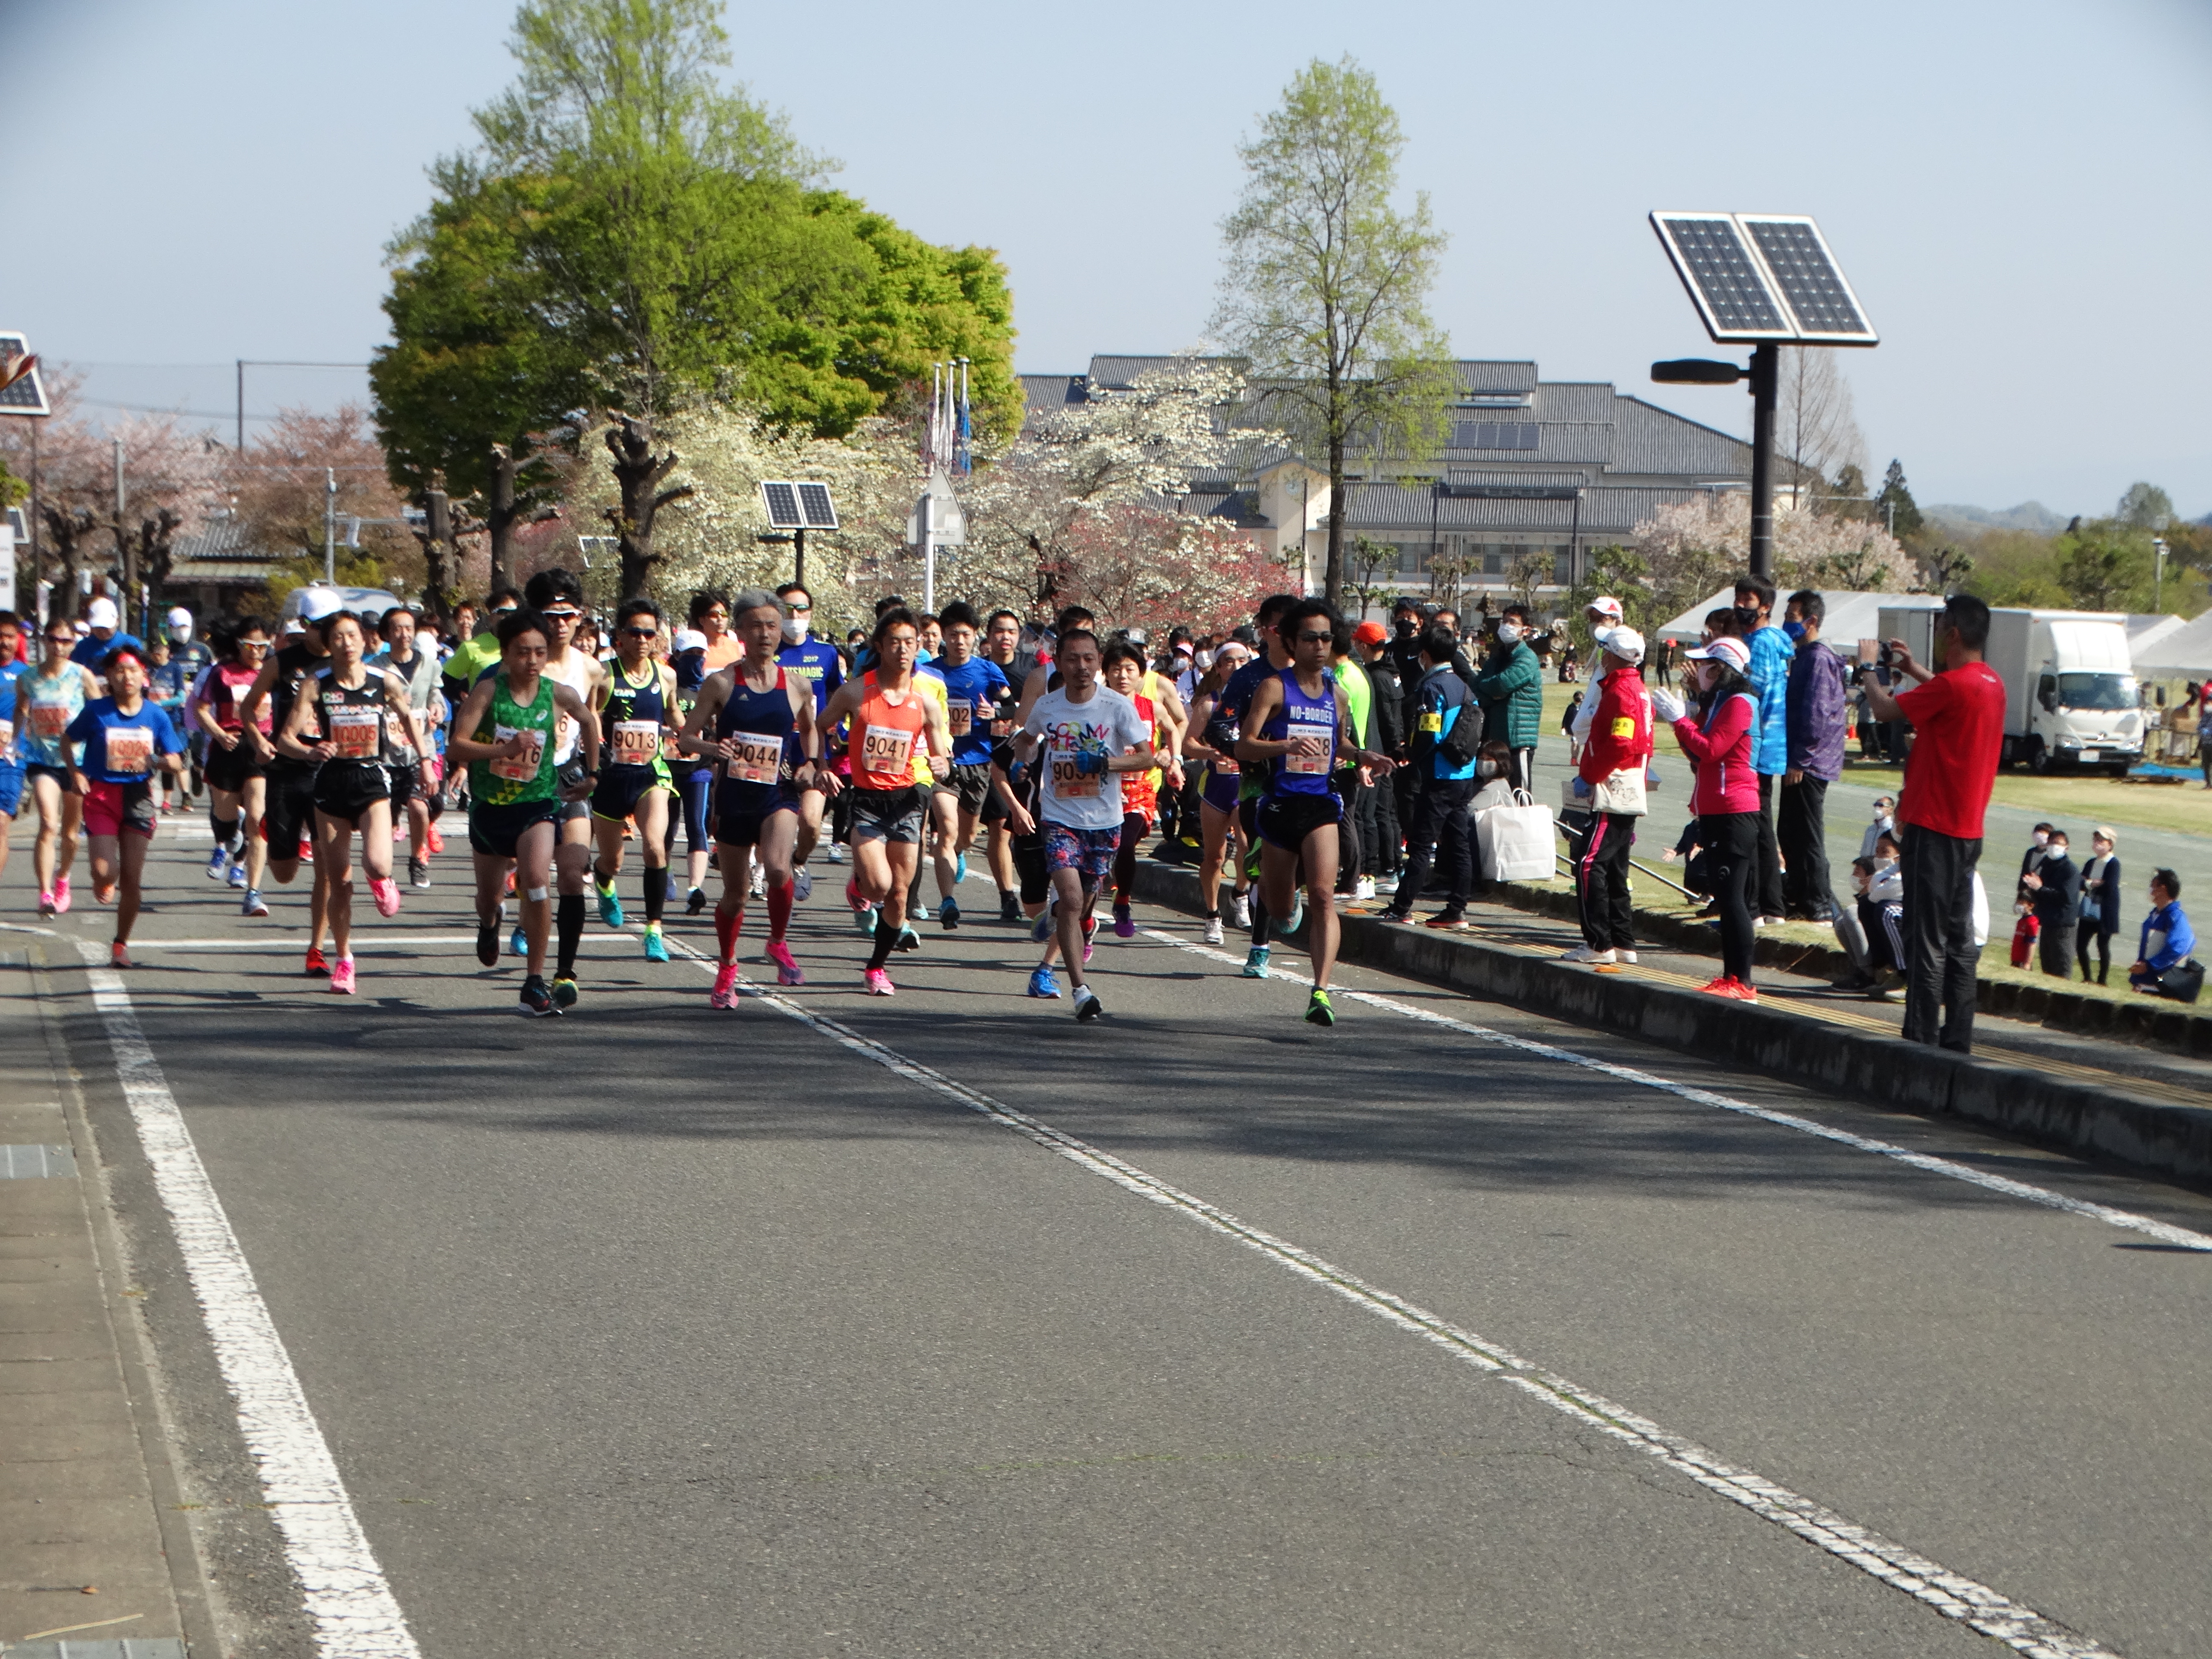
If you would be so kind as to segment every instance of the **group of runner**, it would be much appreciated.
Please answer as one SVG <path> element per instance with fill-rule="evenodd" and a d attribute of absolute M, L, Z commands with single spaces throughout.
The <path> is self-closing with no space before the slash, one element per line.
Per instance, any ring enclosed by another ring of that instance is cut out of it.
<path fill-rule="evenodd" d="M 617 885 L 632 839 L 642 855 L 643 953 L 662 962 L 677 830 L 690 836 L 690 911 L 703 910 L 705 867 L 720 867 L 713 1007 L 737 1007 L 739 943 L 750 898 L 767 909 L 765 955 L 783 986 L 805 982 L 787 935 L 794 905 L 811 895 L 810 856 L 850 844 L 845 902 L 871 944 L 861 988 L 891 996 L 890 957 L 918 948 L 925 848 L 936 878 L 939 927 L 957 930 L 969 853 L 981 830 L 1005 922 L 1028 921 L 1040 951 L 1027 992 L 1058 1000 L 1062 968 L 1079 1021 L 1104 1012 L 1087 974 L 1105 899 L 1117 935 L 1130 937 L 1138 848 L 1189 767 L 1201 768 L 1206 859 L 1216 882 L 1231 838 L 1254 939 L 1245 973 L 1267 975 L 1270 920 L 1312 914 L 1310 1020 L 1327 1025 L 1336 935 L 1333 903 L 1343 775 L 1393 764 L 1363 748 L 1329 662 L 1345 648 L 1346 624 L 1319 599 L 1271 599 L 1258 616 L 1261 654 L 1230 647 L 1205 680 L 1159 672 L 1132 639 L 1105 636 L 1080 606 L 1058 617 L 1048 650 L 1023 651 L 1020 618 L 955 603 L 925 618 L 892 596 L 851 659 L 810 633 L 811 598 L 801 585 L 696 599 L 683 636 L 649 598 L 620 604 L 606 659 L 578 646 L 588 615 L 574 574 L 554 568 L 491 600 L 484 627 L 442 660 L 418 647 L 412 614 L 355 615 L 332 589 L 302 589 L 285 637 L 252 618 L 220 628 L 189 687 L 149 697 L 153 652 L 126 635 L 94 639 L 53 622 L 29 663 L 19 623 L 0 616 L 0 838 L 27 790 L 38 807 L 37 875 L 42 915 L 65 913 L 77 823 L 89 840 L 96 896 L 116 908 L 112 961 L 125 968 L 161 775 L 204 772 L 215 846 L 206 873 L 239 887 L 244 916 L 268 915 L 261 888 L 312 870 L 306 972 L 352 994 L 356 861 L 380 916 L 400 910 L 394 836 L 407 834 L 410 883 L 427 888 L 439 811 L 465 787 L 481 963 L 521 957 L 520 1012 L 555 1015 L 575 1006 L 588 887 L 605 927 L 625 925 Z"/>

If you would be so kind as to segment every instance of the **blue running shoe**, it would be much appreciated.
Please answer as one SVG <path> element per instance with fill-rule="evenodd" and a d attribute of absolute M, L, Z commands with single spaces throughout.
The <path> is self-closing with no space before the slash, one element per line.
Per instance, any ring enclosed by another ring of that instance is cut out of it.
<path fill-rule="evenodd" d="M 611 928 L 620 928 L 624 925 L 624 913 L 618 896 L 612 884 L 600 885 L 595 883 L 599 914 L 603 925 Z"/>
<path fill-rule="evenodd" d="M 963 852 L 956 856 L 956 884 L 964 882 L 968 866 L 968 854 Z"/>
<path fill-rule="evenodd" d="M 1250 946 L 1246 963 L 1242 970 L 1243 976 L 1255 979 L 1267 978 L 1269 970 L 1270 947 L 1266 945 Z"/>
<path fill-rule="evenodd" d="M 643 936 L 643 946 L 645 957 L 653 962 L 665 963 L 671 960 L 659 923 L 649 923 Z"/>
<path fill-rule="evenodd" d="M 1045 908 L 1032 926 L 1032 941 L 1041 944 L 1051 937 L 1056 927 L 1057 892 L 1048 893 Z"/>
<path fill-rule="evenodd" d="M 803 866 L 799 866 L 793 873 L 793 895 L 795 902 L 805 902 L 811 896 L 813 886 L 813 879 L 809 871 Z"/>
<path fill-rule="evenodd" d="M 1026 993 L 1030 998 L 1055 1000 L 1060 999 L 1062 994 L 1051 966 L 1040 964 L 1030 975 Z"/>
<path fill-rule="evenodd" d="M 511 955 L 520 957 L 527 956 L 527 940 L 526 928 L 519 924 L 514 929 L 509 939 L 509 951 Z"/>

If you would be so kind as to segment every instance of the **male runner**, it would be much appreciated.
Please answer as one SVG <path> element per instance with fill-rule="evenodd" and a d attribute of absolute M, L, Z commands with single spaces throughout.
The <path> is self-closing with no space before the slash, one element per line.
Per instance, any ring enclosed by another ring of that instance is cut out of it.
<path fill-rule="evenodd" d="M 542 976 L 552 906 L 548 889 L 556 838 L 556 824 L 565 804 L 590 795 L 600 759 L 598 719 L 576 693 L 543 672 L 555 626 L 527 611 L 511 613 L 500 623 L 501 666 L 476 684 L 458 713 L 447 754 L 471 769 L 470 836 L 477 877 L 477 956 L 486 968 L 498 966 L 501 901 L 509 860 L 516 865 L 526 950 L 520 1012 L 539 1017 L 562 1013 Z M 583 749 L 583 770 L 573 785 L 562 784 L 553 760 L 559 716 L 576 722 Z"/>
<path fill-rule="evenodd" d="M 194 618 L 189 608 L 180 605 L 170 608 L 164 623 L 172 664 L 176 666 L 187 693 L 213 663 L 214 653 L 210 645 L 194 637 Z M 173 714 L 173 721 L 186 737 L 190 768 L 187 776 L 187 799 L 198 796 L 203 786 L 206 738 Z"/>
<path fill-rule="evenodd" d="M 599 853 L 593 872 L 602 924 L 619 929 L 625 920 L 615 886 L 624 858 L 624 820 L 635 817 L 644 859 L 645 957 L 659 963 L 670 959 L 662 933 L 667 890 L 668 816 L 675 789 L 664 751 L 681 734 L 675 672 L 654 654 L 666 623 L 659 606 L 648 598 L 625 600 L 617 610 L 616 653 L 599 693 L 599 712 L 608 757 L 590 804 Z"/>
<path fill-rule="evenodd" d="M 937 832 L 934 848 L 940 923 L 948 932 L 959 925 L 958 884 L 964 879 L 968 851 L 989 793 L 991 729 L 1000 707 L 1012 693 L 1002 669 L 975 653 L 979 630 L 973 607 L 957 600 L 939 612 L 942 651 L 922 672 L 939 679 L 945 687 L 948 729 L 952 743 L 951 765 L 935 779 L 931 812 Z"/>
<path fill-rule="evenodd" d="M 986 799 L 981 816 L 987 830 L 987 858 L 1000 896 L 1001 923 L 1014 923 L 1021 919 L 1023 902 L 1016 890 L 1029 884 L 1018 877 L 1007 814 L 1009 801 L 994 786 Z M 987 623 L 982 656 L 998 667 L 1012 686 L 1015 680 L 1021 629 L 1019 616 L 1008 609 L 994 612 Z M 1012 734 L 1016 709 L 1010 699 L 994 711 L 989 731 L 995 745 Z"/>
<path fill-rule="evenodd" d="M 419 647 L 417 616 L 406 605 L 395 605 L 383 614 L 378 626 L 383 646 L 368 659 L 371 665 L 395 673 L 407 684 L 409 702 L 417 723 L 432 741 L 432 753 L 418 765 L 416 748 L 395 743 L 391 757 L 395 766 L 392 785 L 395 832 L 404 809 L 408 829 L 410 881 L 416 889 L 430 888 L 429 860 L 433 797 L 441 794 L 436 738 L 448 708 L 439 690 L 440 668 L 432 653 Z"/>
<path fill-rule="evenodd" d="M 441 667 L 442 684 L 451 708 L 458 710 L 485 669 L 497 664 L 502 656 L 497 632 L 500 621 L 520 609 L 523 597 L 518 589 L 502 586 L 490 591 L 479 629 L 476 607 L 465 604 L 456 608 L 455 617 L 459 644 L 447 656 Z"/>
<path fill-rule="evenodd" d="M 281 648 L 270 653 L 239 706 L 241 728 L 262 767 L 266 786 L 263 828 L 267 844 L 267 872 L 288 886 L 296 875 L 313 819 L 314 787 L 320 762 L 280 753 L 258 724 L 264 699 L 272 702 L 272 729 L 284 730 L 302 681 L 322 666 L 328 658 L 324 624 L 341 610 L 341 598 L 333 588 L 316 586 L 301 591 L 300 633 Z M 326 976 L 331 969 L 322 948 L 326 933 L 329 895 L 325 872 L 317 865 L 311 884 L 310 937 L 303 972 L 311 976 Z M 303 730 L 310 744 L 320 738 L 320 731 L 311 727 Z"/>
<path fill-rule="evenodd" d="M 1061 686 L 1043 692 L 1035 702 L 1012 744 L 1017 759 L 1046 769 L 1042 780 L 1042 820 L 1053 890 L 1036 936 L 1041 940 L 1054 927 L 1073 988 L 1074 1012 L 1079 1021 L 1095 1020 L 1104 1011 L 1083 976 L 1085 926 L 1099 890 L 1109 876 L 1119 845 L 1123 813 L 1121 773 L 1152 770 L 1167 759 L 1156 750 L 1152 726 L 1129 700 L 1099 684 L 1100 651 L 1097 636 L 1085 628 L 1062 631 L 1055 658 Z"/>
<path fill-rule="evenodd" d="M 817 719 L 845 678 L 844 659 L 835 644 L 811 633 L 811 594 L 803 584 L 793 582 L 775 590 L 786 614 L 781 628 L 783 643 L 777 659 L 787 672 L 809 682 L 812 693 Z M 826 797 L 823 791 L 810 787 L 800 793 L 799 836 L 794 854 L 795 900 L 803 903 L 811 893 L 812 879 L 805 865 L 821 839 Z"/>
<path fill-rule="evenodd" d="M 1134 937 L 1135 928 L 1132 904 L 1135 864 L 1143 840 L 1159 814 L 1159 784 L 1164 776 L 1177 789 L 1181 783 L 1182 726 L 1170 723 L 1164 711 L 1144 687 L 1146 678 L 1154 679 L 1156 690 L 1167 687 L 1164 679 L 1148 673 L 1142 647 L 1127 638 L 1112 641 L 1104 651 L 1103 677 L 1106 686 L 1130 700 L 1149 726 L 1154 744 L 1176 758 L 1166 773 L 1150 772 L 1131 775 L 1121 781 L 1124 811 L 1121 841 L 1113 870 L 1113 927 L 1117 938 Z"/>

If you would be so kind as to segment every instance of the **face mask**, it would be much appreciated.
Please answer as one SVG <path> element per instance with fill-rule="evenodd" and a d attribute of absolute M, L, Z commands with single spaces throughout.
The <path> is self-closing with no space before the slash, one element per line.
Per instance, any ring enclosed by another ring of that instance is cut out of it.
<path fill-rule="evenodd" d="M 781 623 L 781 635 L 787 643 L 795 645 L 803 641 L 806 633 L 806 623 L 794 617 L 787 617 Z"/>
<path fill-rule="evenodd" d="M 174 644 L 180 645 L 190 642 L 192 629 L 190 624 L 171 625 L 167 630 L 168 636 Z"/>
<path fill-rule="evenodd" d="M 1197 668 L 1202 672 L 1210 670 L 1216 659 L 1216 653 L 1210 650 L 1197 652 L 1194 659 Z"/>
<path fill-rule="evenodd" d="M 1504 623 L 1498 628 L 1497 636 L 1501 643 L 1509 645 L 1517 642 L 1521 637 L 1522 630 L 1517 625 L 1510 623 Z"/>
<path fill-rule="evenodd" d="M 1395 627 L 1397 636 L 1401 639 L 1410 638 L 1415 631 L 1415 625 L 1413 619 L 1402 617 L 1395 619 Z"/>
<path fill-rule="evenodd" d="M 1803 623 L 1793 621 L 1784 623 L 1784 631 L 1794 642 L 1802 642 L 1805 636 L 1806 630 Z"/>
<path fill-rule="evenodd" d="M 1884 822 L 1889 816 L 1890 809 L 1884 805 L 1877 804 L 1873 810 L 1873 821 L 1878 823 Z"/>
<path fill-rule="evenodd" d="M 2035 845 L 2039 848 L 2046 847 L 2049 842 L 2049 836 L 2047 832 L 2034 832 L 2033 838 Z"/>
<path fill-rule="evenodd" d="M 1499 772 L 1498 763 L 1491 760 L 1482 760 L 1478 764 L 1478 775 L 1485 780 L 1497 776 Z"/>
<path fill-rule="evenodd" d="M 1759 625 L 1759 615 L 1758 608 L 1738 605 L 1732 610 L 1734 617 L 1738 628 L 1747 632 L 1756 629 Z"/>

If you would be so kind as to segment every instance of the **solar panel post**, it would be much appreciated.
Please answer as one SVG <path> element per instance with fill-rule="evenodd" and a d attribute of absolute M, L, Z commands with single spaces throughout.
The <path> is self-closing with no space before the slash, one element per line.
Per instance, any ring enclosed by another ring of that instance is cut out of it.
<path fill-rule="evenodd" d="M 1778 394 L 1778 347 L 1771 342 L 1755 346 L 1751 364 L 1751 391 L 1754 402 L 1752 468 L 1752 490 L 1749 560 L 1751 573 L 1764 581 L 1772 580 L 1773 508 L 1772 462 Z"/>
<path fill-rule="evenodd" d="M 793 537 L 795 550 L 793 582 L 803 586 L 805 581 L 805 527 L 795 530 Z"/>

